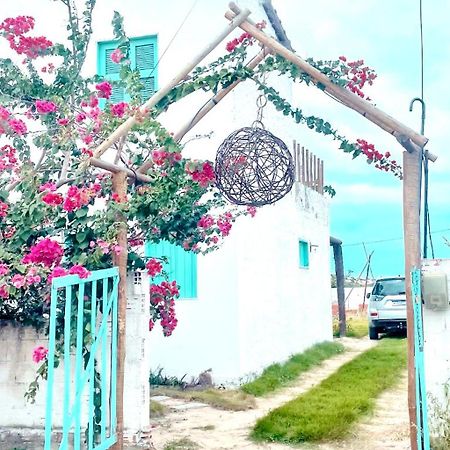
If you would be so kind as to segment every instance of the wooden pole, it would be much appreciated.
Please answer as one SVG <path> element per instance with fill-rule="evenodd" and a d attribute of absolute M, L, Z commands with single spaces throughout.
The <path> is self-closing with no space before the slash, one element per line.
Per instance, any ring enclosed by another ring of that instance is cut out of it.
<path fill-rule="evenodd" d="M 119 255 L 113 254 L 113 262 L 119 269 L 118 302 L 118 337 L 117 360 L 116 410 L 117 418 L 117 441 L 112 448 L 115 450 L 123 450 L 124 422 L 124 405 L 123 403 L 125 368 L 126 336 L 126 318 L 127 296 L 126 292 L 128 247 L 127 236 L 127 225 L 126 218 L 120 212 L 117 216 L 117 243 L 122 249 Z M 120 198 L 125 199 L 127 194 L 127 175 L 125 172 L 113 173 L 112 180 L 113 190 Z"/>
<path fill-rule="evenodd" d="M 130 169 L 125 167 L 119 166 L 113 163 L 108 162 L 101 159 L 95 158 L 91 158 L 90 163 L 94 166 L 108 171 L 114 173 L 124 172 L 132 178 L 136 178 L 141 181 L 146 182 L 152 182 L 153 180 L 152 178 L 146 175 Z"/>
<path fill-rule="evenodd" d="M 317 162 L 317 158 L 315 154 L 313 154 L 312 162 L 313 166 L 313 189 L 316 191 L 318 191 L 318 175 Z"/>
<path fill-rule="evenodd" d="M 335 264 L 336 282 L 338 302 L 339 328 L 339 333 L 340 337 L 346 337 L 346 321 L 345 298 L 345 284 L 344 267 L 342 249 L 342 241 L 332 237 L 331 236 L 330 240 L 333 250 Z"/>
<path fill-rule="evenodd" d="M 302 167 L 301 180 L 304 185 L 306 185 L 306 160 L 305 153 L 305 149 L 302 145 L 301 149 L 302 155 Z"/>
<path fill-rule="evenodd" d="M 417 450 L 417 442 L 416 391 L 415 366 L 414 356 L 415 354 L 414 331 L 414 316 L 412 295 L 411 288 L 411 271 L 415 268 L 419 269 L 421 265 L 420 246 L 420 195 L 421 149 L 416 148 L 413 152 L 404 151 L 403 156 L 403 207 L 404 229 L 405 273 L 405 281 L 407 305 L 407 329 L 408 351 L 408 405 L 410 425 L 410 436 L 411 450 Z M 406 147 L 408 146 L 407 142 L 400 142 Z"/>
<path fill-rule="evenodd" d="M 118 140 L 123 136 L 127 134 L 130 130 L 138 121 L 138 116 L 146 116 L 151 109 L 175 87 L 179 83 L 188 76 L 191 71 L 221 42 L 250 15 L 250 11 L 246 8 L 230 22 L 227 27 L 223 29 L 213 41 L 209 44 L 195 57 L 166 85 L 158 91 L 139 108 L 139 113 L 129 118 L 115 130 L 94 150 L 94 157 L 98 158 Z"/>
<path fill-rule="evenodd" d="M 298 166 L 297 149 L 297 145 L 296 140 L 293 140 L 293 152 L 294 168 L 294 181 L 299 181 L 298 176 Z"/>
<path fill-rule="evenodd" d="M 319 184 L 320 188 L 319 191 L 322 195 L 323 193 L 323 183 L 324 185 L 323 176 L 323 160 L 320 160 L 319 173 Z"/>
<path fill-rule="evenodd" d="M 373 250 L 368 257 L 367 256 L 368 260 L 366 275 L 365 280 L 364 290 L 363 301 L 363 312 L 364 312 L 366 297 L 368 281 L 368 279 L 370 271 L 371 258 L 373 254 Z"/>
<path fill-rule="evenodd" d="M 245 31 L 249 33 L 261 43 L 294 64 L 302 71 L 311 76 L 312 81 L 316 84 L 321 84 L 329 94 L 346 106 L 356 111 L 381 128 L 396 137 L 400 135 L 404 135 L 411 139 L 414 143 L 422 147 L 427 143 L 428 139 L 400 122 L 377 108 L 375 106 L 342 87 L 334 83 L 324 74 L 317 69 L 313 67 L 297 55 L 289 50 L 273 38 L 267 35 L 255 26 L 245 21 L 239 26 Z M 224 16 L 229 20 L 233 20 L 236 16 L 236 12 L 228 11 Z M 236 10 L 235 5 L 229 5 Z"/>
<path fill-rule="evenodd" d="M 309 187 L 310 185 L 310 164 L 309 151 L 307 148 L 305 151 L 305 164 L 306 174 L 305 185 Z"/>

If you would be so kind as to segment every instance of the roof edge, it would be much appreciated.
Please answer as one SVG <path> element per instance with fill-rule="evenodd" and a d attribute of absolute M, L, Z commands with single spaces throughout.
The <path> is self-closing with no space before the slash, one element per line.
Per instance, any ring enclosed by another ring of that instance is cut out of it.
<path fill-rule="evenodd" d="M 294 51 L 292 47 L 291 42 L 287 36 L 286 32 L 283 27 L 280 19 L 273 5 L 271 0 L 263 0 L 262 5 L 267 16 L 274 30 L 277 40 L 285 47 L 291 51 Z"/>

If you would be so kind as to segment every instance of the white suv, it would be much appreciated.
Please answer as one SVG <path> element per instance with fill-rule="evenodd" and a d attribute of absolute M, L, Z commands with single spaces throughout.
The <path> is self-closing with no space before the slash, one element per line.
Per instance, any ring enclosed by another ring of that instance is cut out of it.
<path fill-rule="evenodd" d="M 369 327 L 369 336 L 371 340 L 378 340 L 379 333 L 398 330 L 406 330 L 406 304 L 405 281 L 405 277 L 393 277 L 391 278 L 382 278 L 377 280 L 371 293 L 367 295 L 369 299 L 368 309 Z"/>

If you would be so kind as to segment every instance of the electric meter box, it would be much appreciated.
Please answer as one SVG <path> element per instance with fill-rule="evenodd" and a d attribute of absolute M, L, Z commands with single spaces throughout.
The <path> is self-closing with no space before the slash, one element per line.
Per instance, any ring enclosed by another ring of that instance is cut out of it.
<path fill-rule="evenodd" d="M 422 272 L 422 290 L 423 300 L 426 308 L 437 311 L 449 309 L 450 305 L 449 304 L 448 289 L 447 274 L 443 272 Z"/>

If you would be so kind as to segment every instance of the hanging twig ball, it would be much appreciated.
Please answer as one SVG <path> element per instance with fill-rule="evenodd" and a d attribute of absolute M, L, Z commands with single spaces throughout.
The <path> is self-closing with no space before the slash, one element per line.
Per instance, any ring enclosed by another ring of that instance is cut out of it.
<path fill-rule="evenodd" d="M 258 127 L 244 127 L 234 132 L 227 137 L 219 148 L 216 156 L 215 167 L 216 183 L 219 189 L 226 199 L 235 204 L 253 206 L 261 206 L 274 203 L 282 198 L 291 190 L 294 180 L 294 166 L 292 157 L 284 142 L 265 129 Z"/>

